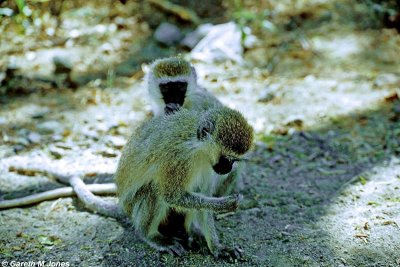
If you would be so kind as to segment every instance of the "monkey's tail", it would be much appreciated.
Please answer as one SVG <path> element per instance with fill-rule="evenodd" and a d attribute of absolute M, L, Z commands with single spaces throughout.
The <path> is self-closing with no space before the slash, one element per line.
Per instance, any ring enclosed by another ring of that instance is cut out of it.
<path fill-rule="evenodd" d="M 103 199 L 94 195 L 80 177 L 76 176 L 71 176 L 70 183 L 78 197 L 84 204 L 87 209 L 94 211 L 102 215 L 115 218 L 120 219 L 124 218 L 125 216 L 118 204 L 103 200 Z"/>

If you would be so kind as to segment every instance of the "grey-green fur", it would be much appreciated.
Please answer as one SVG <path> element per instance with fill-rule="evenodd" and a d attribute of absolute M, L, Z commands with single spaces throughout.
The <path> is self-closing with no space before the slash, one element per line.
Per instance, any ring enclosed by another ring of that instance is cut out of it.
<path fill-rule="evenodd" d="M 205 111 L 199 115 L 198 111 L 182 109 L 172 115 L 155 117 L 141 126 L 132 136 L 124 149 L 115 177 L 120 202 L 124 210 L 131 218 L 136 229 L 145 241 L 158 250 L 178 254 L 182 254 L 182 247 L 178 242 L 165 243 L 163 237 L 158 231 L 158 227 L 166 219 L 169 209 L 173 208 L 186 214 L 185 228 L 190 235 L 195 228 L 200 228 L 212 253 L 217 256 L 225 248 L 219 244 L 214 225 L 214 219 L 211 212 L 223 212 L 236 210 L 240 196 L 213 197 L 214 186 L 212 166 L 216 163 L 222 153 L 232 153 L 232 156 L 238 156 L 217 139 L 222 134 L 232 136 L 231 127 L 225 128 L 224 120 L 220 120 L 218 116 L 226 116 L 239 122 L 234 125 L 239 128 L 246 129 L 250 132 L 246 136 L 252 136 L 252 131 L 241 114 L 225 107 Z M 215 131 L 203 141 L 197 140 L 197 131 L 207 119 L 215 123 Z M 250 142 L 253 140 L 237 140 L 237 142 Z"/>

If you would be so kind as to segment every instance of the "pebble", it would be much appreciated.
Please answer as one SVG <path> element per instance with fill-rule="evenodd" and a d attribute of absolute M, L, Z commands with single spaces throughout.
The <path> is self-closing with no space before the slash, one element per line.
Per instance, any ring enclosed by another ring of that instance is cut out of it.
<path fill-rule="evenodd" d="M 59 134 L 54 134 L 52 137 L 53 140 L 56 141 L 61 141 L 63 138 L 63 136 Z"/>
<path fill-rule="evenodd" d="M 13 142 L 14 143 L 18 145 L 27 146 L 29 145 L 29 143 L 28 139 L 27 139 L 23 137 L 18 137 L 14 139 Z"/>
<path fill-rule="evenodd" d="M 264 88 L 259 96 L 257 101 L 262 103 L 266 103 L 271 101 L 276 98 L 276 97 L 281 96 L 282 92 L 280 92 L 282 86 L 283 85 L 274 83 L 275 84 L 269 84 Z"/>
<path fill-rule="evenodd" d="M 108 136 L 107 140 L 109 145 L 110 145 L 116 148 L 122 148 L 126 143 L 127 142 L 125 138 L 118 136 Z"/>
<path fill-rule="evenodd" d="M 42 138 L 41 135 L 35 132 L 30 132 L 27 137 L 27 138 L 31 144 L 32 143 L 35 144 L 40 143 Z"/>
<path fill-rule="evenodd" d="M 41 110 L 33 114 L 32 114 L 31 118 L 34 119 L 41 119 L 45 117 L 50 111 L 48 108 L 45 108 Z"/>
<path fill-rule="evenodd" d="M 59 159 L 63 157 L 64 155 L 64 150 L 56 147 L 54 146 L 50 146 L 49 149 L 50 154 L 57 159 Z"/>
<path fill-rule="evenodd" d="M 176 26 L 170 23 L 164 22 L 158 26 L 154 33 L 154 37 L 157 42 L 167 45 L 171 45 L 180 41 L 182 35 L 180 29 Z"/>
<path fill-rule="evenodd" d="M 15 150 L 12 147 L 4 145 L 5 146 L 1 145 L 0 146 L 0 158 L 4 158 L 9 157 L 13 155 Z"/>
<path fill-rule="evenodd" d="M 112 149 L 104 148 L 100 150 L 95 153 L 101 155 L 104 157 L 109 158 L 117 157 L 119 155 Z"/>
<path fill-rule="evenodd" d="M 301 116 L 294 116 L 296 115 L 288 117 L 284 122 L 285 127 L 286 126 L 295 127 L 302 127 L 304 122 L 304 118 Z"/>
<path fill-rule="evenodd" d="M 62 56 L 58 55 L 53 58 L 53 63 L 55 67 L 54 73 L 56 74 L 61 73 L 69 73 L 72 71 L 73 65 L 69 58 L 65 56 Z"/>
<path fill-rule="evenodd" d="M 109 129 L 110 128 L 108 124 L 106 123 L 100 122 L 96 124 L 96 127 L 98 131 L 103 132 L 107 132 Z"/>
<path fill-rule="evenodd" d="M 209 24 L 204 24 L 199 26 L 196 30 L 185 35 L 185 36 L 181 42 L 181 45 L 185 46 L 191 49 L 193 49 L 199 42 L 209 31 L 212 27 L 214 25 L 207 23 Z"/>
<path fill-rule="evenodd" d="M 6 125 L 7 121 L 4 117 L 0 117 L 0 126 L 2 126 Z"/>
<path fill-rule="evenodd" d="M 400 76 L 390 73 L 385 73 L 378 75 L 374 82 L 375 86 L 379 87 L 392 85 L 396 85 L 400 86 Z"/>
<path fill-rule="evenodd" d="M 13 146 L 13 149 L 14 153 L 17 153 L 21 151 L 25 148 L 23 145 L 17 145 Z"/>
<path fill-rule="evenodd" d="M 29 130 L 25 128 L 20 128 L 22 129 L 19 129 L 15 132 L 20 136 L 27 136 L 29 134 Z"/>
<path fill-rule="evenodd" d="M 45 134 L 56 133 L 61 133 L 63 130 L 63 128 L 59 122 L 55 121 L 47 121 L 42 123 L 37 126 L 37 131 L 38 129 L 39 133 Z"/>
<path fill-rule="evenodd" d="M 99 139 L 99 135 L 96 131 L 87 129 L 83 129 L 82 132 L 83 135 L 97 141 Z"/>
<path fill-rule="evenodd" d="M 259 99 L 256 101 L 263 103 L 267 103 L 271 101 L 276 97 L 275 93 L 269 92 L 264 92 L 264 93 L 260 95 Z"/>
<path fill-rule="evenodd" d="M 74 147 L 74 143 L 72 142 L 59 142 L 55 144 L 56 147 L 66 150 L 72 150 Z"/>

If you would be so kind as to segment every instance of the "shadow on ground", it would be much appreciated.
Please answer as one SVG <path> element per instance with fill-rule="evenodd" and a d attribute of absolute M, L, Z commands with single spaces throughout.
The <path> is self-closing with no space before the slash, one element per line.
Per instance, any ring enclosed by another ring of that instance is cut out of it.
<path fill-rule="evenodd" d="M 319 218 L 326 214 L 328 208 L 349 184 L 359 182 L 358 176 L 369 171 L 372 167 L 400 154 L 400 101 L 384 103 L 376 110 L 339 118 L 333 123 L 315 130 L 301 132 L 286 136 L 264 137 L 264 144 L 257 145 L 253 153 L 244 178 L 244 188 L 245 200 L 240 211 L 236 215 L 218 220 L 219 231 L 222 236 L 222 241 L 227 244 L 240 244 L 246 252 L 245 264 L 268 264 L 268 266 L 337 265 L 343 263 L 331 248 L 327 231 L 316 224 Z M 160 260 L 165 265 L 215 263 L 211 257 L 197 254 L 190 254 L 179 259 L 166 255 L 162 257 L 153 251 L 144 256 L 141 242 L 132 234 L 130 229 L 125 229 L 124 233 L 114 241 L 104 256 L 106 266 L 125 265 L 135 262 L 150 264 Z M 369 255 L 349 255 L 355 259 L 352 263 L 358 266 L 373 266 L 375 262 L 383 262 L 387 261 L 378 250 L 376 254 L 367 250 Z"/>
<path fill-rule="evenodd" d="M 132 42 L 130 52 L 126 55 L 126 59 L 119 63 L 113 66 L 108 66 L 104 69 L 96 72 L 78 73 L 72 72 L 71 80 L 60 79 L 54 74 L 48 77 L 38 76 L 16 72 L 10 80 L 0 84 L 0 92 L 6 92 L 4 95 L 0 94 L 0 103 L 8 103 L 14 99 L 29 95 L 36 92 L 44 93 L 62 89 L 74 90 L 78 87 L 84 86 L 90 82 L 99 79 L 105 82 L 109 79 L 116 79 L 119 77 L 129 77 L 141 71 L 141 64 L 151 62 L 156 59 L 175 55 L 185 51 L 182 47 L 164 46 L 156 42 L 152 36 L 145 39 Z M 110 70 L 114 71 L 111 78 Z"/>
<path fill-rule="evenodd" d="M 270 266 L 329 265 L 337 265 L 342 263 L 338 257 L 326 229 L 317 224 L 318 220 L 327 214 L 330 206 L 349 185 L 359 182 L 358 177 L 394 156 L 398 157 L 400 153 L 400 101 L 395 97 L 384 102 L 376 109 L 360 113 L 356 113 L 334 119 L 331 124 L 325 125 L 317 129 L 299 131 L 291 135 L 277 136 L 261 136 L 250 157 L 243 179 L 245 199 L 239 211 L 234 215 L 219 219 L 217 223 L 222 243 L 229 245 L 241 245 L 245 252 L 244 265 L 266 264 Z M 225 265 L 223 261 L 215 261 L 210 255 L 197 252 L 190 253 L 181 258 L 177 258 L 155 252 L 142 243 L 133 233 L 131 227 L 124 224 L 122 234 L 101 249 L 104 266 L 126 266 L 133 263 L 152 264 L 170 266 L 178 264 L 187 265 L 216 264 Z M 352 263 L 356 266 L 373 266 L 374 261 L 384 262 L 388 259 L 382 255 L 381 251 L 365 250 L 369 253 L 349 255 L 354 258 Z M 57 187 L 53 182 L 39 186 L 1 193 L 13 198 L 19 196 Z M 39 258 L 54 259 L 54 251 L 36 255 Z M 64 257 L 69 257 L 68 246 L 64 246 L 59 252 Z M 110 181 L 108 177 L 97 177 L 98 181 Z M 83 210 L 75 201 L 79 211 Z M 344 245 L 337 241 L 336 246 Z"/>

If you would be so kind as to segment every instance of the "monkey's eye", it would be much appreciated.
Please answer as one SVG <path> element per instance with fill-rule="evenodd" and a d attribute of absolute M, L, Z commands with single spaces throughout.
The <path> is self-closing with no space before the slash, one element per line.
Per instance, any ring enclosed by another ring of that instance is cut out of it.
<path fill-rule="evenodd" d="M 199 127 L 197 131 L 197 137 L 199 140 L 203 140 L 205 139 L 213 133 L 214 129 L 214 125 L 213 123 L 209 121 L 205 121 L 202 126 Z"/>

